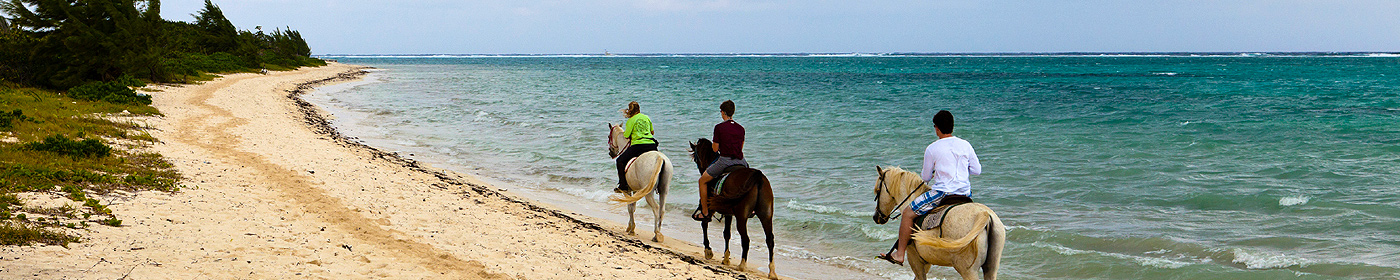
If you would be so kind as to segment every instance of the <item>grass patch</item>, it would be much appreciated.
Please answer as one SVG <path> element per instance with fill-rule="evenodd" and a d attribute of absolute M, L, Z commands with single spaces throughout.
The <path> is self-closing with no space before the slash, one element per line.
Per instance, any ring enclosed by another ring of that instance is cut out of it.
<path fill-rule="evenodd" d="M 51 245 L 57 245 L 67 247 L 68 243 L 80 241 L 78 237 L 72 236 L 44 227 L 28 225 L 22 222 L 6 221 L 0 221 L 0 245 L 26 245 L 34 243 L 41 243 Z"/>
<path fill-rule="evenodd" d="M 87 139 L 80 141 L 76 141 L 60 135 L 52 135 L 39 142 L 32 142 L 23 144 L 22 148 L 26 150 L 35 151 L 44 151 L 72 157 L 82 157 L 86 158 L 95 157 L 105 157 L 111 154 L 112 148 L 95 139 Z"/>
<path fill-rule="evenodd" d="M 79 229 L 95 226 L 118 226 L 122 223 L 105 204 L 93 197 L 117 191 L 176 191 L 181 177 L 160 154 L 147 153 L 111 146 L 110 141 L 118 139 L 131 140 L 138 143 L 156 140 L 134 123 L 112 121 L 97 117 L 108 114 L 127 113 L 140 116 L 153 116 L 161 114 L 149 104 L 148 97 L 134 94 L 122 82 L 96 85 L 92 91 L 66 94 L 42 89 L 16 87 L 11 84 L 0 83 L 0 136 L 13 137 L 9 142 L 0 142 L 0 245 L 46 244 L 66 246 L 70 242 L 77 242 L 79 238 L 65 233 L 61 228 Z M 39 192 L 59 195 L 81 204 L 56 208 L 22 207 L 23 202 L 16 193 Z"/>

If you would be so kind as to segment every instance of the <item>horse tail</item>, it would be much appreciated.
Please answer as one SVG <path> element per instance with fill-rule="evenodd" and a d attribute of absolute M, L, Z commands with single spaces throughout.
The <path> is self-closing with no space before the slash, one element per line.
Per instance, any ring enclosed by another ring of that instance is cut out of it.
<path fill-rule="evenodd" d="M 644 198 L 653 191 L 661 173 L 666 165 L 666 158 L 662 157 L 656 157 L 655 171 L 649 176 L 650 179 L 648 183 L 635 190 L 635 192 L 630 196 L 625 195 L 614 196 L 610 198 L 610 201 L 622 205 L 633 203 Z"/>
<path fill-rule="evenodd" d="M 991 216 L 991 222 L 986 230 L 988 234 L 987 243 L 987 252 L 985 261 L 982 267 L 983 271 L 984 279 L 995 279 L 998 272 L 1003 251 L 1006 241 L 1006 235 L 1005 226 L 996 214 L 993 212 L 988 214 Z"/>
<path fill-rule="evenodd" d="M 958 240 L 952 240 L 935 236 L 932 232 L 924 231 L 916 232 L 912 237 L 919 245 L 931 247 L 935 249 L 957 249 L 964 248 L 979 236 L 987 233 L 986 229 L 991 220 L 991 215 L 984 214 L 979 216 L 972 231 Z"/>

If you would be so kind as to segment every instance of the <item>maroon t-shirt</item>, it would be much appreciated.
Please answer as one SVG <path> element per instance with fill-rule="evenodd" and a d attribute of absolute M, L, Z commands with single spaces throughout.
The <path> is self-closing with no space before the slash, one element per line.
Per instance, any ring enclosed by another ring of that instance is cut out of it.
<path fill-rule="evenodd" d="M 714 142 L 719 144 L 719 155 L 737 159 L 743 159 L 742 151 L 744 139 L 744 128 L 736 122 L 732 120 L 728 120 L 718 124 L 714 128 Z"/>

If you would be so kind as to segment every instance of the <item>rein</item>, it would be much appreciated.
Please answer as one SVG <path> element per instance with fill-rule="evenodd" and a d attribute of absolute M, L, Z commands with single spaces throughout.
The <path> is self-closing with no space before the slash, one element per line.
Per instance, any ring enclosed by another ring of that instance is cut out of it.
<path fill-rule="evenodd" d="M 890 214 L 886 214 L 882 212 L 878 213 L 886 217 L 886 220 L 890 220 L 898 217 L 902 215 L 901 207 L 917 192 L 911 191 L 903 200 L 892 209 L 891 208 Z M 887 196 L 894 197 L 890 192 L 889 188 L 885 180 L 885 176 L 882 172 L 879 179 L 879 187 Z M 878 195 L 875 200 L 878 204 Z M 921 186 L 925 184 L 921 182 Z"/>

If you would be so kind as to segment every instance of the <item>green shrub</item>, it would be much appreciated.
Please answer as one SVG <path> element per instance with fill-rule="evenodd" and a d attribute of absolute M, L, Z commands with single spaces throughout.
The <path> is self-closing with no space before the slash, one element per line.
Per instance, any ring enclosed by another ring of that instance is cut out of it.
<path fill-rule="evenodd" d="M 9 112 L 0 112 L 0 130 L 8 131 L 13 129 L 15 122 L 20 121 L 28 120 L 32 121 L 33 120 L 23 115 L 22 110 L 16 109 Z"/>
<path fill-rule="evenodd" d="M 85 194 L 82 189 L 76 186 L 70 186 L 63 186 L 61 190 L 64 192 L 69 194 L 69 198 L 74 201 L 82 201 L 86 199 Z"/>
<path fill-rule="evenodd" d="M 114 218 L 109 218 L 109 219 L 101 221 L 102 224 L 115 227 L 121 226 L 122 222 L 121 220 Z"/>
<path fill-rule="evenodd" d="M 47 151 L 75 157 L 105 157 L 111 154 L 111 148 L 95 139 L 86 139 L 82 141 L 75 141 L 60 135 L 52 135 L 47 137 L 41 142 L 33 142 L 22 144 L 24 149 L 39 151 Z"/>
<path fill-rule="evenodd" d="M 10 206 L 15 206 L 22 205 L 22 202 L 18 198 L 18 197 L 13 194 L 0 194 L 0 211 L 8 210 Z M 7 217 L 8 215 L 8 211 L 5 211 Z"/>
<path fill-rule="evenodd" d="M 120 85 L 130 87 L 142 87 L 146 85 L 145 82 L 135 78 L 130 75 L 123 75 L 111 82 Z"/>
<path fill-rule="evenodd" d="M 104 101 L 119 104 L 128 104 L 149 105 L 152 103 L 150 95 L 138 94 L 133 90 L 123 83 L 136 83 L 140 81 L 114 81 L 112 82 L 91 82 L 75 87 L 69 89 L 68 93 L 72 98 L 90 101 Z"/>
<path fill-rule="evenodd" d="M 66 246 L 71 242 L 77 242 L 79 238 L 36 227 L 27 226 L 21 223 L 0 222 L 0 245 L 26 245 L 31 242 L 38 242 L 48 244 Z"/>
<path fill-rule="evenodd" d="M 102 214 L 111 214 L 111 210 L 106 207 L 105 205 L 101 205 L 97 200 L 90 198 L 85 200 L 84 206 L 90 207 L 95 213 Z"/>

